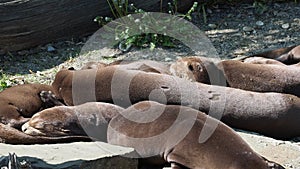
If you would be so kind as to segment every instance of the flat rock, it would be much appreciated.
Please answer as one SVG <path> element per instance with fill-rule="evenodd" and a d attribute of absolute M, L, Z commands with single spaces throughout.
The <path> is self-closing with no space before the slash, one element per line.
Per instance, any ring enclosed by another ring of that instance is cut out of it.
<path fill-rule="evenodd" d="M 60 169 L 69 168 L 102 168 L 125 169 L 137 169 L 138 160 L 128 158 L 121 156 L 133 152 L 133 148 L 127 148 L 118 146 L 114 146 L 106 143 L 100 142 L 75 142 L 77 143 L 59 144 L 31 145 L 16 145 L 0 144 L 0 167 L 7 165 L 7 157 L 9 153 L 14 153 L 18 156 L 18 160 L 21 161 L 25 160 L 30 163 L 33 168 L 39 168 L 43 169 L 54 168 Z"/>
<path fill-rule="evenodd" d="M 242 132 L 238 132 L 238 133 L 255 151 L 269 160 L 274 161 L 282 165 L 288 169 L 300 169 L 300 146 L 295 143 L 289 141 L 285 141 L 277 140 L 267 137 L 259 135 L 251 134 Z"/>
<path fill-rule="evenodd" d="M 19 161 L 25 160 L 30 163 L 33 168 L 49 169 L 53 168 L 62 169 L 74 169 L 80 168 L 89 169 L 93 168 L 126 169 L 137 169 L 138 164 L 137 159 L 132 159 L 121 156 L 135 151 L 131 148 L 116 146 L 101 142 L 75 142 L 77 143 L 59 144 L 31 145 L 16 145 L 0 144 L 0 167 L 8 165 L 7 157 L 9 153 L 16 153 Z M 251 133 L 247 133 L 238 131 L 238 133 L 256 152 L 270 160 L 278 163 L 289 169 L 300 169 L 300 146 L 293 142 L 277 140 L 267 137 Z"/>

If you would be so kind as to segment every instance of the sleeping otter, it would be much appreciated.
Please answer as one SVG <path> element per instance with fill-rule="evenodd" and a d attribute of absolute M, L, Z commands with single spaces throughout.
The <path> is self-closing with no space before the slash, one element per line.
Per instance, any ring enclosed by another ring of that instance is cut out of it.
<path fill-rule="evenodd" d="M 194 76 L 197 81 L 203 83 L 210 84 L 216 80 L 212 78 L 224 78 L 226 82 L 229 87 L 237 88 L 245 90 L 261 92 L 275 92 L 291 94 L 295 95 L 299 97 L 300 95 L 300 71 L 299 66 L 293 65 L 288 65 L 290 66 L 280 64 L 275 61 L 276 64 L 259 64 L 245 63 L 240 61 L 232 60 L 228 60 L 217 62 L 217 63 L 207 58 L 199 57 L 185 57 L 175 62 L 171 67 L 180 67 L 180 69 L 172 69 L 177 73 L 182 75 L 180 76 Z M 195 72 L 194 69 L 196 62 L 198 66 L 197 69 L 202 71 Z M 215 75 L 224 75 L 219 77 Z"/>

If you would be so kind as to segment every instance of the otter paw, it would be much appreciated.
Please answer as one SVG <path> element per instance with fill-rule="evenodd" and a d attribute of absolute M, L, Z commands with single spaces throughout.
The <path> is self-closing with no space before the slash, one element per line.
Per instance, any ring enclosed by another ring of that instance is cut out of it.
<path fill-rule="evenodd" d="M 40 98 L 43 103 L 43 107 L 42 105 L 43 109 L 44 109 L 56 106 L 63 106 L 64 104 L 50 91 L 41 91 L 39 95 L 40 95 Z"/>

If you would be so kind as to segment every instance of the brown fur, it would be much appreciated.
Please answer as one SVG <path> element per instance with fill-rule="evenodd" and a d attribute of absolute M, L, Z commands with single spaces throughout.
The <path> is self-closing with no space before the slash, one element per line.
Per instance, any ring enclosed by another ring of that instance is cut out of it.
<path fill-rule="evenodd" d="M 158 103 L 145 101 L 136 104 L 123 111 L 123 109 L 114 105 L 102 103 L 88 103 L 73 107 L 56 107 L 45 110 L 37 114 L 28 122 L 29 126 L 25 132 L 36 135 L 63 136 L 85 135 L 85 131 L 91 131 L 88 135 L 92 134 L 98 138 L 107 133 L 108 143 L 133 147 L 138 151 L 147 149 L 162 155 L 161 159 L 153 159 L 147 162 L 146 165 L 157 164 L 163 164 L 164 160 L 171 163 L 173 167 L 180 167 L 184 166 L 190 168 L 206 167 L 207 168 L 220 168 L 220 166 L 227 168 L 231 167 L 240 169 L 249 168 L 281 168 L 278 164 L 268 161 L 254 152 L 234 131 L 222 123 L 212 119 L 202 113 L 191 108 L 173 105 L 166 106 Z M 131 142 L 121 137 L 120 133 L 114 133 L 113 130 L 123 133 L 136 138 L 145 138 L 157 135 L 169 128 L 178 116 L 180 110 L 182 112 L 179 123 L 176 124 L 178 131 L 172 131 L 162 139 L 172 140 L 170 141 L 164 140 L 158 140 L 158 143 L 167 143 L 162 145 L 154 144 L 148 144 L 140 141 L 136 144 Z M 214 133 L 206 142 L 202 143 L 198 142 L 199 135 L 207 118 L 214 121 L 218 125 Z M 123 117 L 124 114 L 128 117 L 135 117 L 140 120 L 146 117 L 161 111 L 163 109 L 163 113 L 155 120 L 148 123 L 135 123 L 130 121 Z M 183 135 L 182 140 L 173 146 L 168 144 L 177 138 L 183 127 L 186 122 L 190 123 L 190 121 L 197 120 L 191 129 L 187 131 L 187 136 Z M 154 109 L 149 110 L 150 103 Z M 143 156 L 151 155 L 153 154 L 139 154 Z M 109 125 L 108 132 L 106 126 Z M 80 124 L 85 127 L 79 127 Z M 102 138 L 101 141 L 107 141 Z"/>
<path fill-rule="evenodd" d="M 264 65 L 258 64 L 252 64 L 244 63 L 237 61 L 224 61 L 220 63 L 224 70 L 224 73 L 226 77 L 227 82 L 230 87 L 238 88 L 246 90 L 262 92 L 277 92 L 291 94 L 295 95 L 299 97 L 300 95 L 300 69 L 293 66 L 286 66 L 271 64 Z"/>
<path fill-rule="evenodd" d="M 169 66 L 170 65 L 159 62 L 148 60 L 131 61 L 125 60 L 118 60 L 108 64 L 107 64 L 100 62 L 89 62 L 84 66 L 80 69 L 82 70 L 89 69 L 96 69 L 103 68 L 109 66 L 113 66 L 117 65 L 126 69 L 131 70 L 139 70 L 147 72 L 159 73 L 164 74 L 170 74 L 169 70 Z"/>
<path fill-rule="evenodd" d="M 213 65 L 213 62 L 211 62 L 208 60 L 205 62 L 200 61 L 197 57 L 186 57 L 179 59 L 174 63 L 171 64 L 170 69 L 172 75 L 182 78 L 192 81 L 196 81 L 205 83 L 209 83 L 209 78 L 207 68 Z"/>
<path fill-rule="evenodd" d="M 279 65 L 286 66 L 285 64 L 281 62 L 274 59 L 265 58 L 261 57 L 248 57 L 250 58 L 245 58 L 247 59 L 243 60 L 244 63 L 259 64 L 275 64 Z"/>
<path fill-rule="evenodd" d="M 225 78 L 224 80 L 229 87 L 237 88 L 245 90 L 261 92 L 277 92 L 296 95 L 296 96 L 300 96 L 300 71 L 299 66 L 293 65 L 288 66 L 280 64 L 260 64 L 244 63 L 239 61 L 231 60 L 223 61 L 216 63 L 214 63 L 206 58 L 197 57 L 189 57 L 178 61 L 174 64 L 184 64 L 188 65 L 196 62 L 201 63 L 206 66 L 202 67 L 203 71 L 201 72 L 193 73 L 194 76 L 199 77 L 197 81 L 203 83 L 210 84 L 219 78 L 213 79 L 211 78 L 219 77 L 220 79 Z M 181 71 L 182 74 L 191 74 L 187 66 L 186 65 L 185 70 Z M 221 75 L 223 76 L 217 76 L 217 74 Z M 267 61 L 264 58 L 263 61 Z"/>
<path fill-rule="evenodd" d="M 102 141 L 106 141 L 106 131 L 108 123 L 111 119 L 119 114 L 119 112 L 123 110 L 122 108 L 115 105 L 105 103 L 97 102 L 92 102 L 70 107 L 66 106 L 59 106 L 47 109 L 44 110 L 34 115 L 30 120 L 30 121 L 23 125 L 22 129 L 26 134 L 40 136 L 56 137 L 61 136 L 85 136 L 87 135 L 95 139 Z"/>
<path fill-rule="evenodd" d="M 158 103 L 144 101 L 146 102 L 140 102 L 128 108 L 122 113 L 130 117 L 134 117 L 138 116 L 139 120 L 146 119 L 146 114 L 152 114 L 158 111 L 162 111 L 161 115 L 153 121 L 146 123 L 139 123 L 129 120 L 122 115 L 113 118 L 109 124 L 108 133 L 108 143 L 122 146 L 133 147 L 141 158 L 150 159 L 145 164 L 159 165 L 163 165 L 164 161 L 171 163 L 172 169 L 189 168 L 198 169 L 202 168 L 217 169 L 223 168 L 240 169 L 253 169 L 284 168 L 273 162 L 268 161 L 253 151 L 247 143 L 230 128 L 221 122 L 215 120 L 201 112 L 188 107 L 184 107 L 176 105 L 163 105 Z M 203 127 L 208 118 L 219 125 L 208 140 L 201 144 L 198 140 Z M 143 141 L 142 139 L 150 139 L 163 133 L 167 134 L 157 140 L 153 139 L 152 142 Z M 190 123 L 192 124 L 190 130 L 184 131 Z M 178 117 L 181 121 L 174 122 Z M 157 160 L 160 156 L 161 160 Z"/>
<path fill-rule="evenodd" d="M 48 85 L 36 84 L 26 84 L 24 85 L 20 85 L 9 88 L 5 90 L 0 93 L 0 122 L 6 125 L 8 125 L 15 128 L 20 128 L 22 124 L 23 124 L 27 121 L 28 121 L 31 116 L 43 108 L 43 103 L 39 95 L 42 91 L 53 91 L 52 86 Z"/>
<path fill-rule="evenodd" d="M 225 87 L 212 85 L 207 85 L 196 82 L 190 82 L 186 80 L 172 76 L 162 74 L 148 73 L 140 71 L 128 70 L 117 70 L 117 67 L 112 66 L 101 69 L 98 69 L 96 73 L 95 88 L 96 101 L 113 103 L 123 107 L 127 107 L 134 103 L 141 101 L 148 100 L 154 90 L 155 91 L 162 94 L 157 95 L 152 95 L 151 99 L 157 102 L 180 105 L 189 105 L 194 108 L 207 113 L 215 117 L 217 115 L 209 113 L 223 112 L 222 120 L 227 124 L 234 127 L 258 132 L 272 137 L 284 139 L 299 136 L 300 121 L 300 98 L 291 95 L 278 93 L 260 93 Z M 55 94 L 63 99 L 69 105 L 73 105 L 72 90 L 72 79 L 75 73 L 79 74 L 83 78 L 87 76 L 91 72 L 84 70 L 77 71 L 61 70 L 56 76 L 53 85 Z M 87 83 L 84 79 L 77 82 L 83 87 Z M 126 87 L 126 81 L 130 81 L 130 85 Z M 93 89 L 86 89 L 82 88 L 81 90 L 93 91 Z M 125 100 L 128 96 L 130 100 Z"/>
<path fill-rule="evenodd" d="M 117 60 L 108 64 L 101 62 L 94 62 L 96 61 L 87 62 L 81 69 L 81 70 L 90 69 L 98 69 L 103 68 L 109 66 L 116 65 L 129 64 L 134 62 L 136 61 L 124 60 Z"/>
<path fill-rule="evenodd" d="M 293 48 L 293 49 L 286 54 L 284 54 L 280 56 L 277 58 L 275 59 L 280 61 L 282 62 L 293 63 L 295 64 L 300 62 L 300 45 Z"/>
<path fill-rule="evenodd" d="M 209 66 L 210 65 L 205 65 L 192 57 L 189 57 L 190 63 L 189 61 L 187 66 L 186 58 L 179 59 L 176 63 L 178 64 L 167 64 L 155 61 L 148 60 L 132 61 L 124 60 L 120 60 L 107 64 L 100 62 L 89 62 L 80 70 L 91 69 L 96 69 L 103 68 L 109 66 L 113 66 L 118 65 L 123 68 L 129 70 L 140 70 L 140 71 L 156 73 L 171 75 L 186 79 L 190 81 L 202 81 L 206 79 L 208 79 L 208 77 L 203 77 L 199 75 L 204 73 L 201 72 L 207 73 L 205 67 Z"/>
<path fill-rule="evenodd" d="M 107 66 L 107 64 L 100 62 L 87 62 L 81 69 L 81 70 L 90 69 L 99 69 Z"/>
<path fill-rule="evenodd" d="M 295 56 L 289 55 L 293 53 L 292 50 L 295 48 L 300 48 L 298 47 L 295 45 L 296 46 L 292 46 L 283 48 L 276 49 L 274 50 L 270 50 L 260 53 L 249 56 L 249 57 L 253 57 L 255 56 L 267 58 L 274 59 L 282 62 L 286 64 L 291 64 L 298 63 L 300 58 L 299 56 L 297 57 L 293 57 Z M 300 49 L 295 49 L 298 50 Z M 299 55 L 299 52 L 298 53 Z"/>
<path fill-rule="evenodd" d="M 60 143 L 64 143 L 78 141 L 88 141 L 92 140 L 88 137 L 84 136 L 71 136 L 53 137 L 35 136 L 31 136 L 24 133 L 16 129 L 4 124 L 0 123 L 0 141 L 1 143 L 12 144 L 41 144 Z"/>
<path fill-rule="evenodd" d="M 130 63 L 123 63 L 122 61 L 120 65 L 119 63 L 119 67 L 123 68 L 121 69 L 132 70 L 138 70 L 146 72 L 158 73 L 163 74 L 170 74 L 169 70 L 169 66 L 170 65 L 159 62 L 148 60 L 140 60 L 142 61 L 137 61 Z M 109 65 L 112 66 L 116 64 L 114 64 Z"/>
<path fill-rule="evenodd" d="M 293 46 L 282 48 L 275 49 L 271 50 L 267 50 L 263 52 L 256 54 L 251 55 L 250 57 L 254 56 L 258 56 L 261 57 L 274 59 L 277 58 L 282 55 L 287 53 L 293 49 L 295 47 L 297 47 L 295 45 Z"/>

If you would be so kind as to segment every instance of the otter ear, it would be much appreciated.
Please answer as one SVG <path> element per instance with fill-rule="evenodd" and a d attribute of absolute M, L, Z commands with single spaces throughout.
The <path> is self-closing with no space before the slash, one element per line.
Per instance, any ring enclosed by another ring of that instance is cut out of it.
<path fill-rule="evenodd" d="M 70 68 L 67 69 L 69 70 L 75 70 L 75 68 L 74 67 L 70 67 Z"/>

